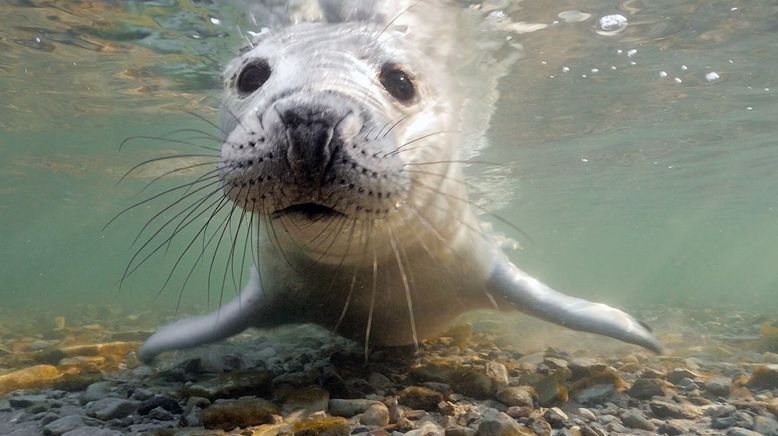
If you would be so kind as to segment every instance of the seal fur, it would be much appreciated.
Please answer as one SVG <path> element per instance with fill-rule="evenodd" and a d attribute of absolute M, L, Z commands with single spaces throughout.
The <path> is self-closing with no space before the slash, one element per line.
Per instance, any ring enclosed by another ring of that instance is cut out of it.
<path fill-rule="evenodd" d="M 451 78 L 452 60 L 457 60 L 459 8 L 443 0 L 419 2 L 361 2 L 325 0 L 303 21 L 260 35 L 249 49 L 227 66 L 221 125 L 223 135 L 218 172 L 225 198 L 237 205 L 257 228 L 257 263 L 246 286 L 237 298 L 212 313 L 180 320 L 160 328 L 141 348 L 140 355 L 145 361 L 164 351 L 192 347 L 230 337 L 249 327 L 263 328 L 293 323 L 314 323 L 366 344 L 393 346 L 412 344 L 441 332 L 459 314 L 479 308 L 515 309 L 570 328 L 605 335 L 659 352 L 663 348 L 645 325 L 619 309 L 560 294 L 516 267 L 481 227 L 468 195 L 462 169 L 464 108 L 468 96 L 457 92 L 459 83 Z"/>

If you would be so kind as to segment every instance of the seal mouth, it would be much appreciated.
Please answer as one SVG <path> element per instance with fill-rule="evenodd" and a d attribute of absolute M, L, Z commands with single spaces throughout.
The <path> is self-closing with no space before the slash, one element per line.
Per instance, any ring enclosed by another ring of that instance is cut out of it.
<path fill-rule="evenodd" d="M 345 216 L 343 213 L 339 212 L 332 208 L 318 203 L 307 202 L 293 205 L 273 212 L 270 216 L 275 219 L 291 215 L 303 216 L 305 218 L 309 220 L 318 220 L 324 218 L 332 218 Z"/>

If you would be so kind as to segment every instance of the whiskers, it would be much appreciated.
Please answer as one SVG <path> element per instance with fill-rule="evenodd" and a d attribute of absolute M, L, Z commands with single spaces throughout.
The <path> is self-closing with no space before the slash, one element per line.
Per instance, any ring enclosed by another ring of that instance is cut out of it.
<path fill-rule="evenodd" d="M 177 253 L 157 292 L 157 296 L 181 274 L 176 308 L 180 307 L 184 291 L 199 266 L 204 266 L 207 271 L 206 288 L 207 302 L 210 306 L 212 289 L 218 290 L 218 303 L 222 304 L 229 280 L 238 293 L 248 261 L 259 268 L 258 251 L 254 243 L 254 236 L 258 233 L 261 220 L 254 212 L 255 208 L 241 208 L 230 198 L 247 194 L 244 187 L 225 187 L 225 181 L 237 168 L 220 165 L 220 138 L 226 137 L 219 127 L 201 115 L 189 112 L 196 119 L 206 124 L 209 131 L 197 128 L 181 128 L 160 136 L 140 135 L 129 137 L 120 144 L 121 150 L 132 144 L 194 148 L 208 152 L 181 152 L 147 159 L 135 165 L 123 174 L 117 183 L 151 177 L 137 194 L 145 197 L 117 213 L 105 226 L 104 230 L 126 217 L 131 211 L 148 210 L 154 212 L 145 221 L 130 244 L 132 253 L 118 284 L 120 290 L 127 279 L 153 260 L 163 258 L 171 251 Z M 191 173 L 196 173 L 190 181 L 170 183 Z M 246 197 L 246 202 L 255 205 L 256 199 Z M 149 194 L 145 192 L 157 186 L 156 192 Z"/>

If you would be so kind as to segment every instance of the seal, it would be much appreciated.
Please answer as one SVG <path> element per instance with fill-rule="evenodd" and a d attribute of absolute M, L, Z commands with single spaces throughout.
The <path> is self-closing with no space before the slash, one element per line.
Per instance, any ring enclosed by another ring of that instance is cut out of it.
<path fill-rule="evenodd" d="M 237 298 L 212 313 L 183 319 L 162 327 L 143 344 L 139 356 L 147 361 L 162 352 L 201 345 L 230 337 L 250 327 L 264 328 L 293 323 L 315 323 L 366 345 L 403 346 L 440 333 L 461 313 L 481 308 L 513 309 L 576 330 L 604 335 L 660 352 L 663 347 L 644 324 L 619 309 L 558 293 L 515 266 L 479 222 L 463 173 L 463 109 L 469 96 L 461 94 L 458 81 L 452 78 L 452 60 L 458 57 L 460 7 L 443 0 L 417 2 L 321 1 L 312 19 L 260 34 L 248 49 L 226 67 L 220 128 L 222 135 L 218 170 L 221 198 L 216 207 L 235 204 L 245 225 L 256 227 L 255 261 L 249 281 Z"/>

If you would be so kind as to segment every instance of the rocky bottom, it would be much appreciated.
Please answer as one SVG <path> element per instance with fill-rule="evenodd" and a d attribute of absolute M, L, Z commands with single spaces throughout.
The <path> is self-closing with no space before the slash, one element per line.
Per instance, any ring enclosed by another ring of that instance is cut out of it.
<path fill-rule="evenodd" d="M 366 360 L 363 347 L 307 325 L 266 332 L 250 331 L 223 343 L 184 352 L 168 353 L 148 367 L 137 360 L 136 349 L 159 321 L 108 307 L 91 307 L 76 318 L 44 314 L 0 313 L 0 434 L 6 435 L 223 434 L 258 435 L 504 435 L 603 435 L 680 434 L 778 435 L 778 325 L 774 318 L 730 309 L 641 308 L 639 315 L 651 323 L 669 351 L 661 356 L 610 340 L 565 330 L 522 316 L 472 315 L 442 337 L 420 344 L 420 348 L 373 350 Z"/>

